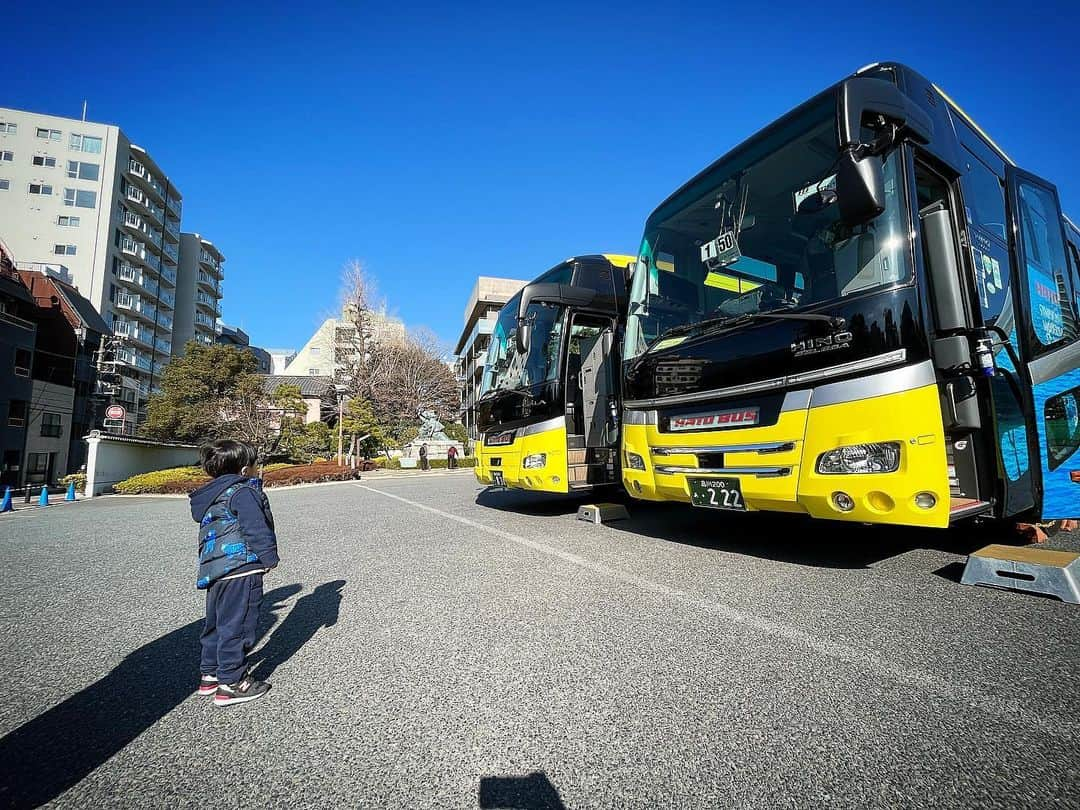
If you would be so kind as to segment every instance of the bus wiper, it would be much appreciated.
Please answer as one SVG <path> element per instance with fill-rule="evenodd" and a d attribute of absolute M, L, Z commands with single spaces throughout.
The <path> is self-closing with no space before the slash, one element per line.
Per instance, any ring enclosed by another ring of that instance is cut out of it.
<path fill-rule="evenodd" d="M 647 352 L 667 338 L 683 335 L 700 330 L 729 323 L 733 323 L 745 317 L 739 314 L 738 316 L 727 316 L 711 318 L 701 321 L 677 325 L 666 330 L 651 341 L 646 351 Z"/>
<path fill-rule="evenodd" d="M 766 311 L 711 318 L 702 321 L 674 326 L 657 336 L 646 349 L 646 353 L 661 343 L 664 339 L 696 332 L 702 332 L 710 330 L 714 327 L 733 326 L 747 324 L 759 319 L 785 319 L 824 322 L 836 329 L 842 328 L 846 324 L 845 318 L 813 313 L 804 313 L 780 311 Z"/>
<path fill-rule="evenodd" d="M 842 317 L 813 313 L 805 313 L 781 311 L 774 310 L 765 312 L 755 313 L 750 313 L 745 317 L 750 321 L 762 318 L 799 320 L 810 321 L 824 322 L 837 329 L 841 328 L 846 324 L 846 320 Z"/>

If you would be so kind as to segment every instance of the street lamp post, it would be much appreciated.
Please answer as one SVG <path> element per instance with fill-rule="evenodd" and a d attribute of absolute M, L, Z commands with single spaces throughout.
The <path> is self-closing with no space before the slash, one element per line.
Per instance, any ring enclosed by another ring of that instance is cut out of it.
<path fill-rule="evenodd" d="M 337 460 L 338 466 L 343 466 L 343 406 L 345 399 L 345 394 L 347 387 L 343 385 L 335 385 L 335 390 L 337 394 L 339 415 L 338 422 L 338 447 Z"/>

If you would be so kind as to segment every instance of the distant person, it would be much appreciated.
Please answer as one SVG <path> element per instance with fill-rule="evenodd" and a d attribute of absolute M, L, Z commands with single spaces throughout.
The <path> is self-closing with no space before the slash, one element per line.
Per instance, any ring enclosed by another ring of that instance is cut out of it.
<path fill-rule="evenodd" d="M 421 445 L 419 451 L 420 465 L 422 470 L 430 470 L 430 465 L 428 457 L 428 448 L 426 443 Z"/>
<path fill-rule="evenodd" d="M 457 466 L 457 450 L 456 446 L 452 445 L 447 450 L 448 467 L 454 470 Z"/>
<path fill-rule="evenodd" d="M 201 449 L 202 468 L 215 480 L 190 494 L 192 518 L 200 524 L 198 588 L 207 590 L 205 623 L 201 636 L 202 648 L 198 694 L 215 697 L 215 705 L 222 707 L 254 700 L 266 694 L 271 685 L 253 677 L 246 666 L 246 656 L 255 643 L 263 591 L 263 575 L 279 563 L 272 512 L 260 480 L 249 476 L 256 459 L 255 449 L 242 441 L 220 440 Z"/>

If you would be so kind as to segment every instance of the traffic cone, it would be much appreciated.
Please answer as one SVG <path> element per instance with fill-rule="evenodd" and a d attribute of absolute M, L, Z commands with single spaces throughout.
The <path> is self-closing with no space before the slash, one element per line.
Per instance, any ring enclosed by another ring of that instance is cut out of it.
<path fill-rule="evenodd" d="M 41 507 L 49 506 L 47 486 L 43 486 L 39 497 L 39 501 L 38 505 Z"/>
<path fill-rule="evenodd" d="M 75 485 L 74 481 L 70 481 L 68 487 L 67 492 L 65 497 L 65 501 L 75 501 L 76 499 Z"/>
<path fill-rule="evenodd" d="M 14 511 L 11 494 L 11 487 L 7 485 L 2 500 L 0 500 L 0 513 Z"/>

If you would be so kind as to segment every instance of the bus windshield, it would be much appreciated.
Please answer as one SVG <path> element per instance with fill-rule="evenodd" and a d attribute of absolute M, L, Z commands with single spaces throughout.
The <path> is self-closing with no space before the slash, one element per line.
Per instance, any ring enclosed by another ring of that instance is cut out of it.
<path fill-rule="evenodd" d="M 558 374 L 563 318 L 563 307 L 539 302 L 530 304 L 526 312 L 526 317 L 532 325 L 529 350 L 524 356 L 518 352 L 516 340 L 518 306 L 520 299 L 520 294 L 511 299 L 500 312 L 494 328 L 487 356 L 480 396 L 496 391 L 519 389 L 554 380 Z"/>
<path fill-rule="evenodd" d="M 735 156 L 712 169 L 649 219 L 633 277 L 623 357 L 629 360 L 652 348 L 659 350 L 685 339 L 697 322 L 721 325 L 745 315 L 784 310 L 816 309 L 847 296 L 909 281 L 911 272 L 906 249 L 901 174 L 896 151 L 884 160 L 886 211 L 868 225 L 852 228 L 841 223 L 835 193 L 835 169 L 838 153 L 834 103 L 828 100 L 813 106 L 787 126 L 741 148 Z"/>

